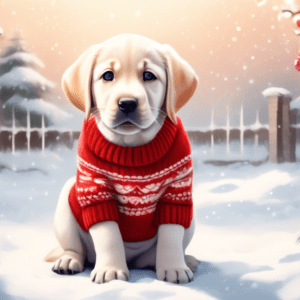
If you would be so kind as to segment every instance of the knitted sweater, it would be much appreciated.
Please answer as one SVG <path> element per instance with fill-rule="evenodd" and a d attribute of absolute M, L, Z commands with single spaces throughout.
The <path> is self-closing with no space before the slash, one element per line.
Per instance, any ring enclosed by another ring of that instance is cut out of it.
<path fill-rule="evenodd" d="M 150 239 L 156 236 L 159 224 L 179 224 L 186 228 L 190 227 L 192 216 L 192 166 L 191 149 L 188 137 L 179 118 L 175 126 L 167 116 L 163 126 L 154 139 L 146 145 L 135 147 L 124 147 L 116 145 L 106 140 L 99 130 L 94 118 L 84 121 L 78 144 L 77 171 L 77 177 L 76 182 L 70 191 L 69 202 L 72 211 L 79 225 L 86 231 L 94 224 L 105 221 L 117 221 L 124 242 L 136 242 Z"/>

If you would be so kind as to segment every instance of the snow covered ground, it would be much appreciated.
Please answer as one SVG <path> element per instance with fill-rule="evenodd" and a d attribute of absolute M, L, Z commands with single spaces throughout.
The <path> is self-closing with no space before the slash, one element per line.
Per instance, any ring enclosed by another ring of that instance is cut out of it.
<path fill-rule="evenodd" d="M 202 163 L 205 156 L 203 150 L 196 147 L 193 151 L 194 167 L 194 203 L 197 219 L 196 234 L 186 253 L 196 256 L 202 262 L 198 269 L 192 282 L 186 285 L 178 285 L 157 281 L 155 273 L 151 271 L 131 270 L 129 282 L 115 281 L 102 285 L 92 284 L 89 278 L 91 269 L 86 269 L 84 273 L 73 276 L 61 276 L 51 272 L 52 264 L 43 262 L 44 256 L 56 246 L 52 225 L 57 199 L 64 182 L 76 173 L 75 150 L 62 149 L 62 151 L 41 153 L 40 152 L 20 153 L 14 156 L 8 153 L 0 153 L 0 299 L 131 299 L 197 299 L 272 300 L 278 299 L 291 300 L 300 299 L 300 245 L 295 244 L 300 228 L 300 163 L 275 165 L 267 163 L 257 166 L 245 163 L 240 163 L 219 167 Z"/>

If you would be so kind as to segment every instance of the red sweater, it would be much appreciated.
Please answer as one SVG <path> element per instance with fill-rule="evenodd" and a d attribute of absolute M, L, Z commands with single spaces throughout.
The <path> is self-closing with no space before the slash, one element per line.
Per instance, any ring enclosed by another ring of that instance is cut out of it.
<path fill-rule="evenodd" d="M 94 224 L 105 221 L 117 221 L 124 242 L 136 242 L 150 239 L 156 236 L 159 224 L 178 224 L 188 228 L 191 223 L 193 206 L 192 201 L 192 164 L 191 149 L 188 137 L 179 118 L 175 126 L 167 116 L 163 126 L 154 139 L 146 145 L 135 147 L 124 147 L 116 145 L 106 140 L 99 130 L 94 118 L 84 122 L 78 145 L 77 170 L 77 179 L 69 194 L 69 201 L 72 212 L 82 229 L 86 231 Z"/>

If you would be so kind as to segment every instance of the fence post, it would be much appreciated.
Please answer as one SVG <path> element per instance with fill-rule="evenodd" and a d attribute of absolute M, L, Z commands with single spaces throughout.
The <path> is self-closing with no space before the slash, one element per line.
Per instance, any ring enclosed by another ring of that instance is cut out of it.
<path fill-rule="evenodd" d="M 214 151 L 214 133 L 213 133 L 215 129 L 214 118 L 214 110 L 213 108 L 211 115 L 211 122 L 210 126 L 211 136 L 211 152 L 213 155 Z"/>
<path fill-rule="evenodd" d="M 285 89 L 281 88 L 273 88 L 275 87 L 264 90 L 262 94 L 268 99 L 269 111 L 269 161 L 274 163 L 285 162 L 292 162 L 294 159 L 296 153 L 292 153 L 291 143 L 290 136 L 290 120 L 289 116 L 290 110 L 290 103 L 292 99 L 290 92 Z"/>
<path fill-rule="evenodd" d="M 229 106 L 227 106 L 227 116 L 226 131 L 226 144 L 227 154 L 230 154 L 230 123 L 229 110 Z"/>
<path fill-rule="evenodd" d="M 42 153 L 44 153 L 45 149 L 45 125 L 44 114 L 42 114 L 42 125 L 41 123 L 42 127 L 41 125 L 42 139 Z"/>
<path fill-rule="evenodd" d="M 245 131 L 244 124 L 243 109 L 243 105 L 241 106 L 240 119 L 240 146 L 241 152 L 243 155 L 244 151 L 244 129 Z"/>
<path fill-rule="evenodd" d="M 255 134 L 254 145 L 255 152 L 257 151 L 259 142 L 258 129 L 260 126 L 259 117 L 259 113 L 257 109 L 256 117 L 256 121 L 254 125 L 255 129 L 253 130 L 255 130 Z"/>
<path fill-rule="evenodd" d="M 13 106 L 12 111 L 12 153 L 14 156 L 15 152 L 15 136 L 16 132 L 15 111 Z"/>
<path fill-rule="evenodd" d="M 26 134 L 27 140 L 27 146 L 28 154 L 30 154 L 30 142 L 31 132 L 31 128 L 30 113 L 28 109 L 27 110 L 27 130 Z"/>

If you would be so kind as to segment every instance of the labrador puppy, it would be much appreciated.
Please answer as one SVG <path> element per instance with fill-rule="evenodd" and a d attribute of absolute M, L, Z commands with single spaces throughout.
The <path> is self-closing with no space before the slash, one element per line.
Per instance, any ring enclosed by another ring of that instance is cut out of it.
<path fill-rule="evenodd" d="M 67 98 L 79 109 L 85 112 L 85 119 L 78 144 L 77 175 L 66 183 L 60 195 L 54 221 L 54 228 L 59 246 L 48 254 L 44 260 L 54 262 L 53 271 L 59 274 L 75 274 L 83 271 L 85 261 L 95 265 L 91 275 L 91 280 L 96 283 L 104 283 L 113 280 L 129 280 L 129 268 L 155 268 L 158 279 L 176 283 L 190 283 L 199 262 L 195 257 L 185 255 L 185 250 L 192 238 L 195 228 L 192 205 L 192 169 L 191 148 L 185 131 L 180 120 L 176 115 L 177 111 L 187 103 L 194 93 L 197 85 L 197 77 L 194 71 L 170 46 L 157 43 L 147 38 L 131 34 L 124 34 L 112 38 L 103 43 L 91 47 L 64 73 L 62 80 L 62 85 Z"/>

